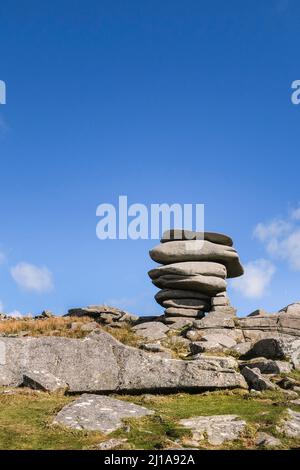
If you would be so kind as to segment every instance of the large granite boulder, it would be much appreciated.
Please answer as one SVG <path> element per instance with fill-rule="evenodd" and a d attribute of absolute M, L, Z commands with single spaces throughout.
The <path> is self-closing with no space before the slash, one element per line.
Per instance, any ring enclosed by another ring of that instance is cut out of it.
<path fill-rule="evenodd" d="M 197 290 L 201 291 L 204 295 L 214 295 L 225 290 L 227 285 L 226 281 L 222 278 L 215 276 L 194 275 L 190 276 L 179 275 L 171 274 L 163 275 L 159 277 L 152 280 L 153 284 L 161 289 L 170 289 Z"/>
<path fill-rule="evenodd" d="M 196 318 L 201 318 L 205 315 L 201 309 L 191 308 L 181 308 L 169 307 L 165 309 L 165 318 L 172 317 L 191 318 L 195 319 Z"/>
<path fill-rule="evenodd" d="M 227 277 L 231 278 L 240 276 L 244 272 L 237 253 L 232 247 L 225 245 L 218 244 L 205 240 L 186 240 L 169 242 L 158 245 L 150 251 L 151 258 L 155 261 L 162 264 L 167 264 L 191 261 L 210 261 L 222 264 L 227 268 Z"/>
<path fill-rule="evenodd" d="M 240 362 L 240 369 L 247 367 L 252 369 L 257 368 L 263 374 L 278 374 L 287 373 L 291 372 L 292 368 L 292 364 L 290 362 L 277 360 L 267 359 L 263 357 L 258 357 L 245 362 Z"/>
<path fill-rule="evenodd" d="M 253 343 L 250 349 L 246 353 L 243 357 L 248 358 L 263 357 L 269 359 L 289 359 L 290 361 L 297 370 L 300 366 L 300 339 L 296 339 L 292 336 L 282 335 L 276 335 L 278 336 L 271 335 L 270 337 L 261 339 Z"/>
<path fill-rule="evenodd" d="M 162 305 L 165 300 L 174 299 L 197 299 L 202 300 L 209 303 L 210 301 L 210 297 L 200 292 L 181 289 L 180 290 L 176 289 L 163 289 L 159 291 L 155 294 L 155 299 L 158 303 Z"/>
<path fill-rule="evenodd" d="M 190 309 L 190 308 L 199 310 L 203 310 L 209 307 L 209 303 L 207 302 L 202 301 L 199 299 L 169 299 L 171 300 L 166 300 L 162 302 L 162 305 L 166 308 L 181 308 Z"/>
<path fill-rule="evenodd" d="M 53 421 L 53 424 L 59 424 L 69 428 L 78 430 L 99 431 L 103 433 L 108 434 L 123 426 L 122 420 L 126 418 L 140 418 L 154 413 L 153 411 L 141 406 L 128 402 L 105 396 L 89 394 L 83 394 L 78 399 L 67 405 L 58 413 Z"/>
<path fill-rule="evenodd" d="M 211 262 L 195 261 L 197 262 L 182 262 L 171 264 L 166 265 L 155 268 L 149 271 L 149 275 L 151 279 L 156 279 L 164 275 L 173 275 L 192 276 L 200 274 L 200 275 L 213 276 L 220 277 L 224 279 L 226 278 L 226 270 L 225 266 L 219 263 Z"/>
<path fill-rule="evenodd" d="M 0 385 L 11 386 L 21 385 L 24 381 L 24 375 L 36 371 L 51 374 L 62 382 L 68 384 L 69 392 L 95 392 L 128 391 L 165 390 L 193 390 L 232 388 L 241 387 L 246 389 L 246 383 L 242 375 L 234 370 L 220 370 L 216 371 L 204 370 L 200 362 L 162 358 L 135 348 L 124 345 L 107 333 L 102 331 L 97 331 L 82 339 L 74 339 L 58 337 L 20 338 L 0 338 L 0 347 L 2 351 L 0 365 Z"/>

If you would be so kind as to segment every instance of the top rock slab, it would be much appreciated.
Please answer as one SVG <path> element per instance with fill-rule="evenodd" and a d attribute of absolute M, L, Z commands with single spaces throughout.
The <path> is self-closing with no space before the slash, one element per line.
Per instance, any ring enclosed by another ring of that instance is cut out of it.
<path fill-rule="evenodd" d="M 224 234 L 219 233 L 207 232 L 199 232 L 187 230 L 179 229 L 172 229 L 164 232 L 161 239 L 161 243 L 172 241 L 187 240 L 206 240 L 215 243 L 228 246 L 233 246 L 233 240 L 228 236 Z"/>

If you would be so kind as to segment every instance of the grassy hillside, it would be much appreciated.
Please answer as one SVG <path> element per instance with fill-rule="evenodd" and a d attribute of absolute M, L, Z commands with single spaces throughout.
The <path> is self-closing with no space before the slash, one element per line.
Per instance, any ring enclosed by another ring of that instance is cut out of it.
<path fill-rule="evenodd" d="M 33 391 L 25 388 L 17 389 L 1 389 L 0 390 L 0 449 L 92 449 L 97 448 L 97 444 L 112 437 L 119 437 L 128 439 L 122 448 L 137 449 L 160 449 L 175 448 L 184 445 L 189 446 L 189 431 L 181 429 L 178 425 L 178 419 L 201 415 L 226 414 L 236 414 L 247 421 L 247 428 L 242 438 L 232 443 L 225 444 L 220 448 L 231 449 L 251 449 L 255 448 L 254 437 L 258 429 L 280 437 L 284 449 L 300 447 L 300 440 L 285 439 L 276 432 L 276 424 L 287 408 L 287 404 L 283 394 L 276 392 L 265 392 L 259 396 L 253 396 L 244 391 L 213 392 L 198 394 L 148 395 L 134 396 L 124 395 L 119 398 L 143 405 L 155 411 L 155 415 L 138 420 L 129 420 L 125 423 L 123 428 L 106 437 L 98 432 L 75 431 L 51 424 L 54 416 L 62 407 L 77 397 Z M 212 448 L 206 442 L 202 441 L 200 448 Z M 300 407 L 290 406 L 294 409 L 300 411 Z"/>

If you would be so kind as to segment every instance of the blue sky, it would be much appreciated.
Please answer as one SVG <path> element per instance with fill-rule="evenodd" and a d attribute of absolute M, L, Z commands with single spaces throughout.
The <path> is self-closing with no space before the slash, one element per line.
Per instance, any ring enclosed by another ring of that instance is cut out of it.
<path fill-rule="evenodd" d="M 299 174 L 299 143 L 300 107 L 291 103 L 291 83 L 300 78 L 299 50 L 300 3 L 296 0 L 160 1 L 93 0 L 11 1 L 0 4 L 0 78 L 7 84 L 7 105 L 0 105 L 0 161 L 1 165 L 0 232 L 0 298 L 4 311 L 39 312 L 46 307 L 60 314 L 73 306 L 109 302 L 139 314 L 162 313 L 153 298 L 156 290 L 146 273 L 154 265 L 147 253 L 156 241 L 101 241 L 96 238 L 96 206 L 102 202 L 116 203 L 119 195 L 126 194 L 130 203 L 205 203 L 205 229 L 227 233 L 232 237 L 249 274 L 238 284 L 230 284 L 231 301 L 243 316 L 258 307 L 274 311 L 300 298 Z"/>

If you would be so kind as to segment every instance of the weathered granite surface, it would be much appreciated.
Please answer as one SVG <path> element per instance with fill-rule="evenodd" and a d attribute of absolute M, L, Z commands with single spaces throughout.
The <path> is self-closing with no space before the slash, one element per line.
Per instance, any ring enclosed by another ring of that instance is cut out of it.
<path fill-rule="evenodd" d="M 222 369 L 215 371 L 203 369 L 201 362 L 161 358 L 136 348 L 126 346 L 118 341 L 106 332 L 98 331 L 83 339 L 73 339 L 57 337 L 17 338 L 0 338 L 0 346 L 5 352 L 0 368 L 0 385 L 21 385 L 24 381 L 24 375 L 36 371 L 51 374 L 59 380 L 67 384 L 70 392 L 94 392 L 125 391 L 206 389 L 246 387 L 245 381 L 241 374 L 234 370 Z"/>

